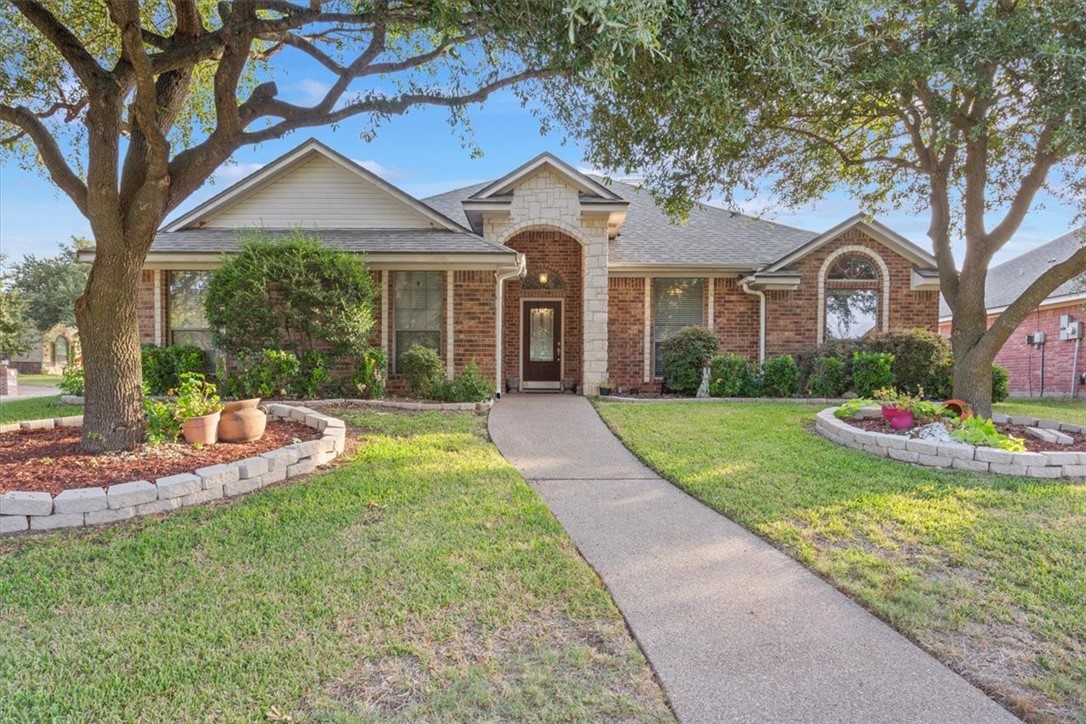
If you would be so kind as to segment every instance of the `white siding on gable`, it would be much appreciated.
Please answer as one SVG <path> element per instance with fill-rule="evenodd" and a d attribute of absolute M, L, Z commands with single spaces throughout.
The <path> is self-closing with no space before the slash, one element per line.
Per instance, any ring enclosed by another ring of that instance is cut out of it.
<path fill-rule="evenodd" d="M 267 185 L 246 194 L 237 201 L 207 219 L 205 228 L 228 228 L 251 227 L 282 228 L 300 227 L 321 228 L 438 228 L 435 222 L 364 178 L 328 159 L 318 155 L 285 173 Z"/>

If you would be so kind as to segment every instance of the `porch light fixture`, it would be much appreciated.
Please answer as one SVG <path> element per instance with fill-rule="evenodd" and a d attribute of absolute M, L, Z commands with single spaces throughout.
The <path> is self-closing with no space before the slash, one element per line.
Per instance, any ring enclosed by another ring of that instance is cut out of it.
<path fill-rule="evenodd" d="M 545 287 L 548 283 L 549 279 L 548 271 L 540 271 L 537 277 L 538 283 L 541 287 Z"/>

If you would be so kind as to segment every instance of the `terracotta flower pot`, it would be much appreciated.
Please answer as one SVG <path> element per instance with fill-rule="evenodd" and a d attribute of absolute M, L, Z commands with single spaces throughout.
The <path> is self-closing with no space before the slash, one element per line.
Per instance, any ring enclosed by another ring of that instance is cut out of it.
<path fill-rule="evenodd" d="M 248 399 L 232 401 L 223 403 L 223 408 L 222 412 L 224 415 L 242 410 L 253 409 L 259 405 L 261 398 L 252 398 Z"/>
<path fill-rule="evenodd" d="M 229 411 L 224 411 L 218 426 L 218 437 L 220 441 L 227 443 L 246 443 L 260 439 L 266 430 L 267 416 L 264 411 L 257 408 L 255 406 Z"/>
<path fill-rule="evenodd" d="M 182 427 L 182 433 L 186 441 L 191 444 L 203 444 L 208 445 L 216 443 L 218 438 L 217 434 L 221 413 L 217 412 L 213 414 L 189 418 L 184 421 Z"/>
<path fill-rule="evenodd" d="M 893 429 L 898 430 L 904 430 L 912 428 L 915 422 L 914 416 L 912 412 L 908 410 L 899 410 L 894 416 L 890 418 L 890 424 Z"/>
<path fill-rule="evenodd" d="M 950 399 L 943 402 L 943 407 L 953 412 L 958 415 L 959 419 L 963 421 L 972 415 L 971 406 L 965 401 L 958 399 Z"/>

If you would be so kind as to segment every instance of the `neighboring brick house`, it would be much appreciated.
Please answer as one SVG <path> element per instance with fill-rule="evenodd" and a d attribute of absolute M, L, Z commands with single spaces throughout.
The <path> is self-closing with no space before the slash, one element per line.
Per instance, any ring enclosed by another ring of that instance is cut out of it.
<path fill-rule="evenodd" d="M 501 178 L 418 201 L 315 140 L 311 139 L 166 226 L 157 236 L 146 260 L 140 310 L 142 341 L 160 344 L 188 341 L 209 344 L 201 300 L 207 272 L 240 248 L 238 230 L 259 227 L 274 236 L 296 228 L 311 229 L 330 246 L 364 254 L 380 289 L 373 342 L 387 351 L 394 380 L 398 356 L 413 342 L 431 346 L 444 357 L 450 376 L 474 361 L 498 389 L 573 389 L 593 395 L 608 377 L 622 389 L 657 389 L 660 382 L 659 342 L 684 325 L 705 325 L 719 337 L 723 348 L 756 362 L 777 354 L 798 352 L 831 337 L 859 337 L 873 330 L 937 326 L 938 280 L 932 256 L 882 225 L 856 216 L 821 234 L 772 223 L 709 206 L 696 206 L 685 225 L 674 225 L 643 189 L 583 174 L 550 154 L 542 154 Z"/>
<path fill-rule="evenodd" d="M 1076 278 L 1061 285 L 1020 324 L 1000 350 L 995 361 L 1008 369 L 1010 393 L 1016 396 L 1041 396 L 1068 397 L 1079 394 L 1086 368 L 1086 353 L 1076 349 L 1083 343 L 1077 339 L 1061 339 L 1062 321 L 1086 322 L 1086 280 Z M 1071 256 L 1084 241 L 1084 228 L 1064 235 L 989 270 L 985 298 L 989 324 L 1050 266 Z M 940 314 L 940 332 L 949 339 L 951 327 L 950 308 L 941 301 Z M 1043 333 L 1043 343 L 1037 333 Z"/>

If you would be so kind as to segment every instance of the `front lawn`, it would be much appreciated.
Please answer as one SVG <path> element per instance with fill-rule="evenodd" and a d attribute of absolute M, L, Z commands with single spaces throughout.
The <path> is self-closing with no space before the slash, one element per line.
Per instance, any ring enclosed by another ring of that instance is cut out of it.
<path fill-rule="evenodd" d="M 822 406 L 798 403 L 681 403 L 628 404 L 600 402 L 598 411 L 631 449 L 656 470 L 699 499 L 792 554 L 1022 716 L 1035 721 L 1086 719 L 1086 485 L 917 468 L 840 447 L 812 433 L 814 415 Z"/>
<path fill-rule="evenodd" d="M 268 712 L 308 720 L 618 719 L 665 720 L 672 718 L 661 692 L 611 600 L 541 500 L 485 439 L 484 419 L 470 414 L 388 414 L 355 410 L 343 413 L 351 428 L 347 462 L 328 473 L 291 485 L 266 489 L 243 501 L 90 531 L 0 540 L 0 718 L 20 720 L 263 720 Z"/>
<path fill-rule="evenodd" d="M 1081 399 L 1039 399 L 1017 398 L 993 405 L 993 411 L 1009 415 L 1015 415 L 1030 416 L 1081 425 L 1086 425 L 1086 403 Z"/>
<path fill-rule="evenodd" d="M 0 424 L 22 421 L 81 415 L 83 414 L 83 406 L 66 405 L 60 402 L 60 395 L 55 396 L 17 399 L 12 400 L 6 399 L 0 400 Z"/>

